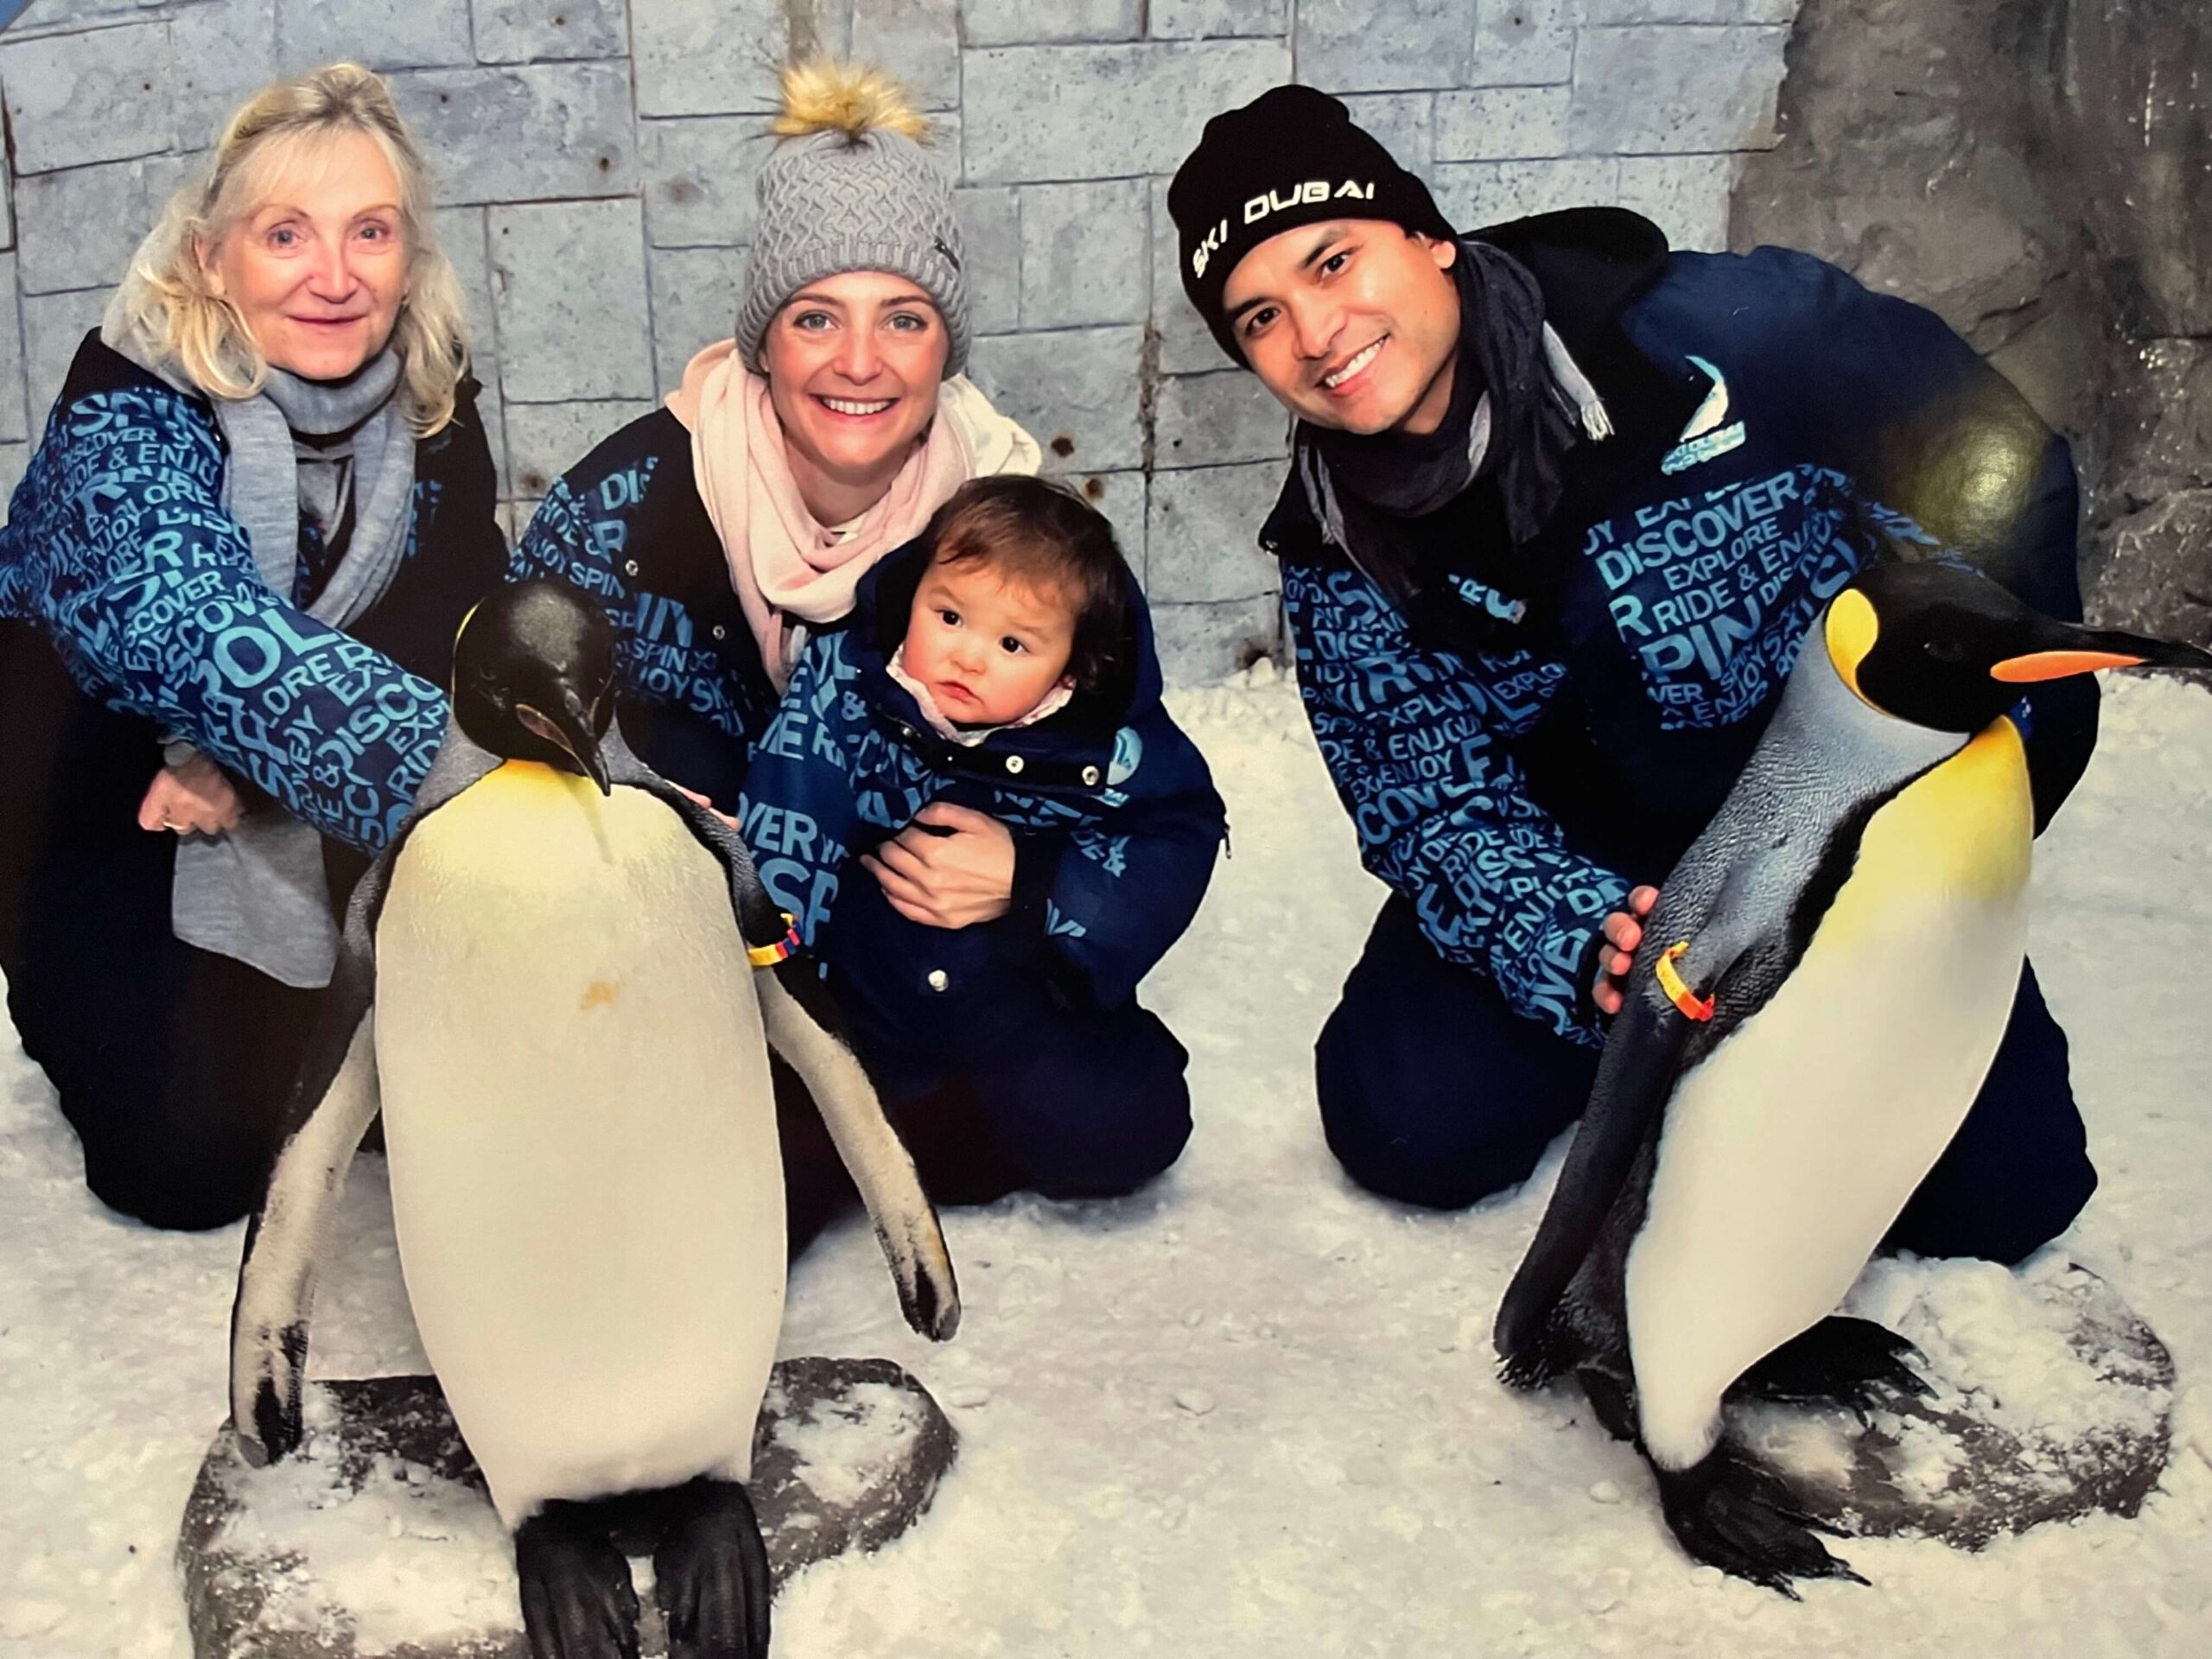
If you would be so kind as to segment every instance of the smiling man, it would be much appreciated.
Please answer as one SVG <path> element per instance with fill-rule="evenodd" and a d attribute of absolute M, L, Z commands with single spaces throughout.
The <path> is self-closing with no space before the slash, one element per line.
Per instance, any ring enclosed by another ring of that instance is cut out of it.
<path fill-rule="evenodd" d="M 1672 252 L 1650 223 L 1620 208 L 1580 208 L 1457 236 L 1423 186 L 1325 94 L 1287 86 L 1212 119 L 1169 190 L 1185 291 L 1222 346 L 1296 416 L 1291 475 L 1259 538 L 1279 558 L 1303 700 L 1370 868 L 1394 890 L 1317 1046 L 1317 1086 L 1329 1144 L 1352 1178 L 1381 1194 L 1454 1208 L 1518 1182 L 1581 1107 L 1654 888 L 1720 804 L 1763 729 L 1810 620 L 1863 563 L 1885 557 L 1962 556 L 2051 615 L 2078 619 L 2075 480 L 2065 448 L 1942 321 L 1809 257 L 1770 247 L 1744 257 Z M 2066 1043 L 2028 972 L 2001 1050 L 1967 1123 L 1898 1222 L 1892 1242 L 1925 1252 L 2017 1259 L 2067 1226 L 2096 1184 L 2067 1076 Z M 2039 689 L 2024 710 L 2040 824 L 2078 779 L 2094 739 L 2095 694 L 2086 678 Z"/>

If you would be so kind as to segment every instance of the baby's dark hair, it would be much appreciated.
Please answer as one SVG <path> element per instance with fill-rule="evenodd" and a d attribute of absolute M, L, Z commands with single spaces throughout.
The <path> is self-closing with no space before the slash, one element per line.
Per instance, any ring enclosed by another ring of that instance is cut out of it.
<path fill-rule="evenodd" d="M 1052 481 L 1017 474 L 978 478 L 961 486 L 936 512 L 925 530 L 934 563 L 976 565 L 1031 586 L 1064 588 L 1076 599 L 1076 621 L 1068 673 L 1077 692 L 1100 690 L 1113 674 L 1128 629 L 1128 571 L 1108 519 L 1072 491 Z"/>

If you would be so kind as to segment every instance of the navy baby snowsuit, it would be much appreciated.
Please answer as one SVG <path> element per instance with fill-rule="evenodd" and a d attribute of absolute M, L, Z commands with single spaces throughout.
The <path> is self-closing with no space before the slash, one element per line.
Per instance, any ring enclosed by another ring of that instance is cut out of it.
<path fill-rule="evenodd" d="M 1332 1148 L 1363 1185 L 1426 1205 L 1460 1205 L 1520 1180 L 1586 1099 L 1602 1027 L 1589 997 L 1599 927 L 1636 882 L 1659 882 L 1724 798 L 1764 727 L 1810 622 L 1867 559 L 1958 553 L 2050 614 L 2077 619 L 2075 480 L 2063 443 L 1932 313 L 1868 290 L 1819 259 L 1770 247 L 1745 256 L 1669 253 L 1654 226 L 1620 210 L 1581 210 L 1480 232 L 1537 276 L 1549 319 L 1605 398 L 1616 433 L 1567 453 L 1558 506 L 1534 541 L 1514 548 L 1491 476 L 1404 531 L 1408 568 L 1388 572 L 1402 599 L 1321 535 L 1294 474 L 1261 539 L 1280 558 L 1303 700 L 1371 870 L 1395 889 L 1316 1050 L 1320 1104 Z M 2067 1224 L 2095 1184 L 2066 1077 L 2065 1042 L 2029 975 L 1980 1103 L 1898 1226 L 1899 1242 L 1932 1252 L 2020 1255 Z M 2078 778 L 2094 740 L 2095 692 L 2087 679 L 2038 687 L 2023 714 L 2040 823 Z"/>
<path fill-rule="evenodd" d="M 1165 712 L 1147 610 L 1131 584 L 1132 630 L 1110 683 L 1033 726 L 995 732 L 970 747 L 937 736 L 885 665 L 901 639 L 928 550 L 918 543 L 886 559 L 863 580 L 848 621 L 810 639 L 783 701 L 753 750 L 741 810 L 743 831 L 766 884 L 820 957 L 864 1058 L 939 1198 L 982 1198 L 1020 1185 L 1058 1197 L 1123 1192 L 1160 1172 L 1178 1156 L 1190 1128 L 1184 1049 L 1134 997 L 1138 982 L 1190 924 L 1224 835 L 1224 811 L 1202 756 Z M 899 831 L 931 800 L 968 806 L 1000 820 L 1014 833 L 1016 863 L 1012 907 L 999 920 L 950 931 L 899 917 L 855 855 Z M 804 1171 L 793 1170 L 794 1235 L 804 1232 Z"/>

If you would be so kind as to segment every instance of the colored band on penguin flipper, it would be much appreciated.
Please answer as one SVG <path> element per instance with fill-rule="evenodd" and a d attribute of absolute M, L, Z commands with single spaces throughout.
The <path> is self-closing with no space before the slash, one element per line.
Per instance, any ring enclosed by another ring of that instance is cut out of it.
<path fill-rule="evenodd" d="M 747 948 L 747 961 L 756 968 L 772 968 L 796 954 L 802 948 L 795 918 L 791 912 L 781 912 L 787 930 L 783 938 L 772 944 Z"/>
<path fill-rule="evenodd" d="M 1675 944 L 1663 953 L 1655 966 L 1655 976 L 1674 1006 L 1689 1020 L 1702 1022 L 1713 1017 L 1714 1004 L 1711 996 L 1700 997 L 1689 988 L 1675 966 L 1675 961 L 1688 950 L 1689 942 L 1686 939 Z"/>

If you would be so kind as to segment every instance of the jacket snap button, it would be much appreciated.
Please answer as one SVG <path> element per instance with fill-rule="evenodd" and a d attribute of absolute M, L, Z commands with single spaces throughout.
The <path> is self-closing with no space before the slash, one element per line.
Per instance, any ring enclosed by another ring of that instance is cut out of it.
<path fill-rule="evenodd" d="M 711 637 L 717 641 L 721 641 L 726 638 L 727 629 L 725 626 L 718 624 L 711 627 Z"/>
<path fill-rule="evenodd" d="M 635 560 L 625 561 L 623 568 L 625 575 L 633 578 L 638 575 L 639 568 L 638 563 Z"/>
<path fill-rule="evenodd" d="M 1085 766 L 1081 775 L 1083 783 L 1088 786 L 1095 786 L 1099 782 L 1100 775 L 1098 768 L 1095 766 Z"/>
<path fill-rule="evenodd" d="M 944 969 L 937 969 L 930 971 L 926 977 L 926 982 L 932 991 L 941 993 L 949 988 L 949 976 Z"/>
<path fill-rule="evenodd" d="M 1006 769 L 1010 774 L 1019 774 L 1024 770 L 1025 761 L 1022 756 L 1017 754 L 1007 756 L 1005 762 Z"/>

